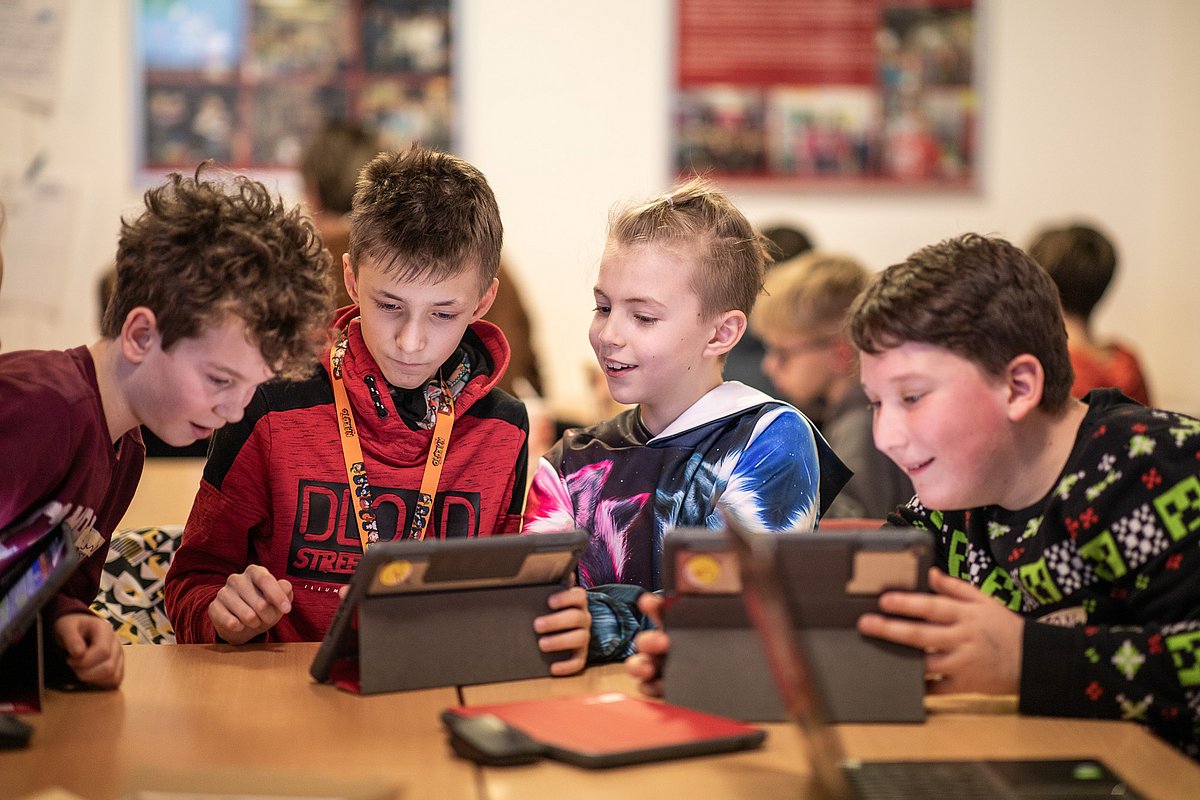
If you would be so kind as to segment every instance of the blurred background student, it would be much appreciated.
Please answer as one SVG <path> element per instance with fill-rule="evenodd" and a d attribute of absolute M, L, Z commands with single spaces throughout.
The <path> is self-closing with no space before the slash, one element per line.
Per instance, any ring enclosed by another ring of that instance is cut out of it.
<path fill-rule="evenodd" d="M 763 370 L 780 396 L 819 420 L 818 427 L 832 448 L 854 474 L 824 516 L 882 518 L 910 500 L 915 492 L 905 473 L 873 445 L 872 414 L 860 384 L 855 350 L 845 334 L 845 322 L 849 307 L 868 282 L 867 269 L 849 257 L 819 252 L 811 252 L 775 266 L 767 275 L 764 289 L 751 314 L 750 327 L 764 343 Z"/>
<path fill-rule="evenodd" d="M 1096 336 L 1092 324 L 1093 310 L 1105 294 L 1115 274 L 1118 260 L 1113 243 L 1095 228 L 1084 224 L 1072 224 L 1062 227 L 1048 227 L 1036 235 L 1028 251 L 1049 273 L 1059 289 L 1067 331 L 1070 360 L 1075 373 L 1072 395 L 1082 397 L 1093 389 L 1115 387 L 1131 398 L 1145 405 L 1151 405 L 1149 390 L 1138 357 L 1127 345 L 1118 340 L 1106 340 Z"/>
<path fill-rule="evenodd" d="M 364 165 L 384 149 L 376 132 L 359 123 L 338 119 L 328 120 L 306 145 L 301 155 L 299 167 L 304 197 L 318 231 L 331 254 L 336 306 L 340 307 L 352 304 L 343 280 L 342 257 L 349 249 L 350 210 L 359 172 Z"/>
<path fill-rule="evenodd" d="M 725 380 L 738 381 L 769 394 L 776 392 L 772 382 L 762 369 L 762 363 L 765 352 L 763 343 L 750 328 L 727 356 L 724 372 Z M 769 252 L 774 260 L 767 265 L 768 275 L 774 265 L 787 261 L 813 249 L 814 245 L 809 235 L 801 229 L 790 225 L 777 225 L 761 229 L 762 234 L 770 240 Z"/>

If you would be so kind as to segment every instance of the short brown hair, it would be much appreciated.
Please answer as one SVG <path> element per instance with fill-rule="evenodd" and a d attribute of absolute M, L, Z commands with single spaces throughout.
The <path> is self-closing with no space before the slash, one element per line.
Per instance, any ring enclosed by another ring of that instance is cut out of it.
<path fill-rule="evenodd" d="M 1106 291 L 1116 271 L 1117 257 L 1115 249 L 1110 240 L 1094 228 L 1079 224 L 1061 228 L 1046 229 L 1038 234 L 1030 246 L 1029 253 L 1051 276 L 1058 288 L 1063 310 L 1087 319 Z"/>
<path fill-rule="evenodd" d="M 709 318 L 728 310 L 739 310 L 749 315 L 762 288 L 766 264 L 770 261 L 765 237 L 758 233 L 727 196 L 703 178 L 693 178 L 667 194 L 635 206 L 617 209 L 610 215 L 608 235 L 609 246 L 651 243 L 692 250 L 698 257 L 691 285 L 700 300 L 702 316 Z"/>
<path fill-rule="evenodd" d="M 372 259 L 387 273 L 398 272 L 404 280 L 442 280 L 457 274 L 469 263 L 479 270 L 480 292 L 485 292 L 499 269 L 503 230 L 496 199 L 484 175 L 464 159 L 415 145 L 405 151 L 379 153 L 360 173 L 351 213 L 349 254 L 355 275 L 363 259 Z"/>
<path fill-rule="evenodd" d="M 1053 414 L 1066 407 L 1074 377 L 1067 350 L 1067 339 L 1058 296 L 1053 281 L 1031 256 L 1006 240 L 970 233 L 925 247 L 880 273 L 857 300 L 851 311 L 850 336 L 857 349 L 872 354 L 913 341 L 940 346 L 971 361 L 990 375 L 1000 375 L 1012 359 L 1021 354 L 1031 354 L 1041 362 L 1046 376 L 1040 407 Z"/>
<path fill-rule="evenodd" d="M 164 184 L 145 192 L 145 209 L 133 222 L 123 218 L 117 253 L 115 284 L 100 327 L 104 337 L 117 339 L 129 311 L 142 305 L 155 312 L 164 350 L 182 339 L 195 337 L 230 314 L 242 319 L 267 364 L 281 376 L 294 376 L 310 370 L 333 309 L 329 272 L 330 257 L 309 220 L 298 207 L 287 208 L 259 182 L 237 175 L 228 186 L 200 178 L 207 162 L 189 179 L 175 172 Z"/>
<path fill-rule="evenodd" d="M 861 264 L 850 257 L 824 252 L 809 252 L 773 267 L 767 274 L 764 293 L 756 303 L 751 320 L 752 328 L 760 334 L 772 332 L 803 334 L 826 332 L 842 332 L 852 303 L 868 282 L 869 274 Z"/>

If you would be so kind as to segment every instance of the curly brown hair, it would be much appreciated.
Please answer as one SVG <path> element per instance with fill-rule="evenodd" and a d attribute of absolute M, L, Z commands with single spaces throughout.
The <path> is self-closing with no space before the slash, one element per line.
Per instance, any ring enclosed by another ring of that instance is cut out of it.
<path fill-rule="evenodd" d="M 113 292 L 102 320 L 101 331 L 106 338 L 117 338 L 129 312 L 140 305 L 154 311 L 164 350 L 184 338 L 194 338 L 232 314 L 242 319 L 267 364 L 281 377 L 294 377 L 308 372 L 327 336 L 333 305 L 329 272 L 330 258 L 311 222 L 298 207 L 287 208 L 259 182 L 236 175 L 228 185 L 200 178 L 209 161 L 200 165 L 191 179 L 172 173 L 165 183 L 144 193 L 145 209 L 135 220 L 122 219 Z"/>
<path fill-rule="evenodd" d="M 772 260 L 768 250 L 770 242 L 753 227 L 727 196 L 705 178 L 695 177 L 666 194 L 635 206 L 615 209 L 609 217 L 608 246 L 650 243 L 683 249 L 696 255 L 696 266 L 692 279 L 692 286 L 700 300 L 702 317 L 709 318 L 726 311 L 739 310 L 749 315 L 763 286 L 766 265 Z"/>
<path fill-rule="evenodd" d="M 415 145 L 402 152 L 382 152 L 362 168 L 353 201 L 349 248 L 350 264 L 356 275 L 363 259 L 370 259 L 387 274 L 395 273 L 403 280 L 444 280 L 467 268 L 477 269 L 481 294 L 487 290 L 499 269 L 503 230 L 496 198 L 484 175 L 468 162 L 448 154 Z"/>
<path fill-rule="evenodd" d="M 970 233 L 919 249 L 901 263 L 888 267 L 869 284 L 851 308 L 850 337 L 859 350 L 873 355 L 911 341 L 939 346 L 971 361 L 990 375 L 1000 375 L 1015 356 L 1029 353 L 1041 362 L 1046 377 L 1040 407 L 1055 414 L 1067 405 L 1074 376 L 1067 349 L 1067 337 L 1057 290 L 1050 276 L 1031 256 L 1004 239 Z"/>

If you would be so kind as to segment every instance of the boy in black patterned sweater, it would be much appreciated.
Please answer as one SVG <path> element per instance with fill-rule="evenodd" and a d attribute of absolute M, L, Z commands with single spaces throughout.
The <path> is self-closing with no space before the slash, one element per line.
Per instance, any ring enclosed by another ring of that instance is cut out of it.
<path fill-rule="evenodd" d="M 1081 403 L 1068 395 L 1073 379 L 1057 292 L 1049 276 L 1023 251 L 1000 239 L 967 235 L 922 249 L 879 275 L 852 308 L 851 337 L 861 352 L 862 383 L 874 410 L 874 442 L 912 478 L 918 496 L 890 521 L 930 529 L 937 543 L 939 568 L 931 571 L 932 594 L 888 593 L 880 601 L 886 615 L 866 614 L 859 623 L 860 632 L 924 649 L 931 692 L 1017 693 L 1022 713 L 1128 719 L 1144 724 L 1196 759 L 1200 752 L 1200 420 L 1139 405 L 1113 389 L 1092 391 Z"/>

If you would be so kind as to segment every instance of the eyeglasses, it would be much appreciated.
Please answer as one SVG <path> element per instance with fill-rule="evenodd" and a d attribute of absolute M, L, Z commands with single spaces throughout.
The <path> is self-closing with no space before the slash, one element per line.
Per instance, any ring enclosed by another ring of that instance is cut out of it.
<path fill-rule="evenodd" d="M 770 357 L 784 363 L 795 357 L 811 352 L 827 349 L 837 341 L 837 335 L 827 333 L 827 335 L 795 343 L 785 346 L 776 346 L 768 343 L 764 343 L 765 350 L 764 357 Z"/>

